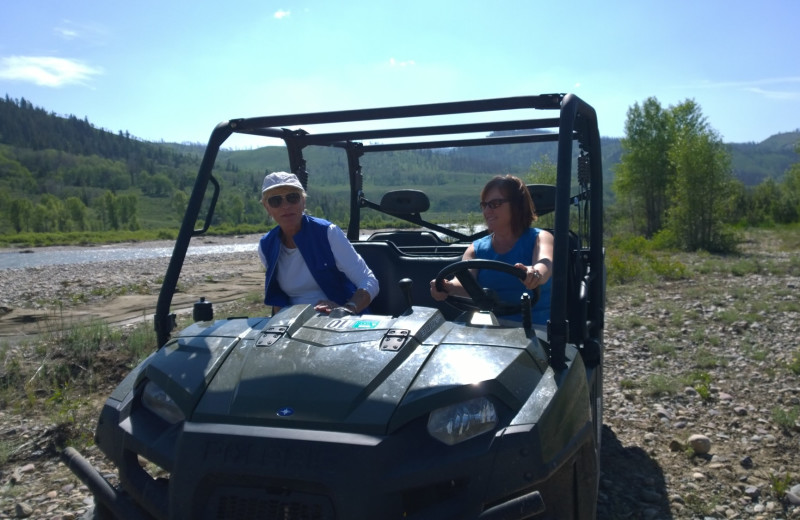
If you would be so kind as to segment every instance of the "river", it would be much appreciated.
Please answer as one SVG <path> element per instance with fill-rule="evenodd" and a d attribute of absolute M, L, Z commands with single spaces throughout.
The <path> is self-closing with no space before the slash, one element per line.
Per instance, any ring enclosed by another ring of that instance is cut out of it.
<path fill-rule="evenodd" d="M 149 259 L 172 256 L 174 241 L 159 241 L 91 246 L 54 246 L 17 249 L 0 249 L 0 270 L 83 263 Z M 256 256 L 258 242 L 261 235 L 242 235 L 234 237 L 205 236 L 193 238 L 186 255 L 201 255 L 251 252 Z M 360 239 L 365 240 L 373 231 L 364 230 Z"/>
<path fill-rule="evenodd" d="M 5 250 L 0 253 L 0 270 L 70 264 L 158 258 L 172 256 L 173 246 L 160 246 L 154 247 L 145 245 L 129 246 L 107 245 L 105 246 L 77 247 L 42 247 L 17 250 Z M 186 255 L 223 254 L 227 253 L 252 252 L 256 255 L 257 247 L 257 240 L 247 242 L 223 244 L 199 245 L 190 245 Z"/>
<path fill-rule="evenodd" d="M 0 270 L 83 263 L 149 259 L 172 256 L 174 243 L 169 241 L 161 241 L 90 246 L 65 246 L 37 247 L 21 249 L 0 249 Z M 198 238 L 194 238 L 186 255 L 198 255 L 252 252 L 256 255 L 258 242 L 261 235 L 245 235 L 234 237 L 205 236 Z M 360 239 L 365 240 L 376 230 L 362 230 Z M 472 233 L 477 230 L 462 228 L 454 224 L 450 226 L 464 233 Z M 216 243 L 204 243 L 203 240 L 210 242 Z"/>

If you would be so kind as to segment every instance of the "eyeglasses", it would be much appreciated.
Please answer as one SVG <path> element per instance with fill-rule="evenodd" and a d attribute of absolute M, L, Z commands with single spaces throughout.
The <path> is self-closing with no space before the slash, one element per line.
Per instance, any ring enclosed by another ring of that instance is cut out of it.
<path fill-rule="evenodd" d="M 278 195 L 272 196 L 267 199 L 269 206 L 275 209 L 279 208 L 282 204 L 285 196 L 286 202 L 291 205 L 299 203 L 302 197 L 300 193 L 296 192 L 292 192 L 285 195 L 286 196 Z"/>
<path fill-rule="evenodd" d="M 487 207 L 493 210 L 499 208 L 503 204 L 510 201 L 507 199 L 494 199 L 487 202 L 480 202 L 479 205 L 481 210 L 485 210 Z"/>

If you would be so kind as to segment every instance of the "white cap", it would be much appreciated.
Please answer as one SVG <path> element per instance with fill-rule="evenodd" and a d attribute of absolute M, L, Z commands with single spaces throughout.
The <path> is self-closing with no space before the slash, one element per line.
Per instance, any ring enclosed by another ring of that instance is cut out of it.
<path fill-rule="evenodd" d="M 306 192 L 305 191 L 301 183 L 295 174 L 286 172 L 275 172 L 265 176 L 262 185 L 262 196 L 266 192 L 275 188 L 286 186 L 296 188 L 302 192 Z"/>

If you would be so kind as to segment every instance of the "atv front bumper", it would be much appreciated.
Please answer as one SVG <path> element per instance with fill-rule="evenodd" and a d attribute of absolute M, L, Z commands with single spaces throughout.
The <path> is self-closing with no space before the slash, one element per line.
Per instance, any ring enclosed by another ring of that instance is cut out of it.
<path fill-rule="evenodd" d="M 155 479 L 149 475 L 134 452 L 126 451 L 118 462 L 122 490 L 113 489 L 74 449 L 64 455 L 72 470 L 90 487 L 96 498 L 120 518 L 197 519 L 269 519 L 298 520 L 451 519 L 510 520 L 534 518 L 594 518 L 596 470 L 593 440 L 589 423 L 553 456 L 545 457 L 534 426 L 509 428 L 451 447 L 412 434 L 413 427 L 390 437 L 245 426 L 196 424 L 185 423 L 177 448 L 175 469 L 167 479 Z"/>

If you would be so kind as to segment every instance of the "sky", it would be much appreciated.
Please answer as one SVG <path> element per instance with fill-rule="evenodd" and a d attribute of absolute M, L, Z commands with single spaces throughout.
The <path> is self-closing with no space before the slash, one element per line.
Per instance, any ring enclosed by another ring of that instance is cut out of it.
<path fill-rule="evenodd" d="M 609 0 L 556 2 L 536 0 L 368 0 L 234 0 L 207 2 L 182 0 L 122 2 L 118 0 L 4 0 L 0 12 L 0 95 L 26 100 L 57 115 L 85 118 L 96 127 L 155 142 L 206 143 L 216 124 L 235 118 L 517 96 L 559 92 L 575 94 L 595 108 L 602 137 L 624 137 L 628 109 L 654 96 L 664 109 L 692 99 L 724 142 L 760 142 L 772 135 L 800 129 L 800 3 L 796 0 Z M 246 140 L 225 145 L 248 147 Z"/>

